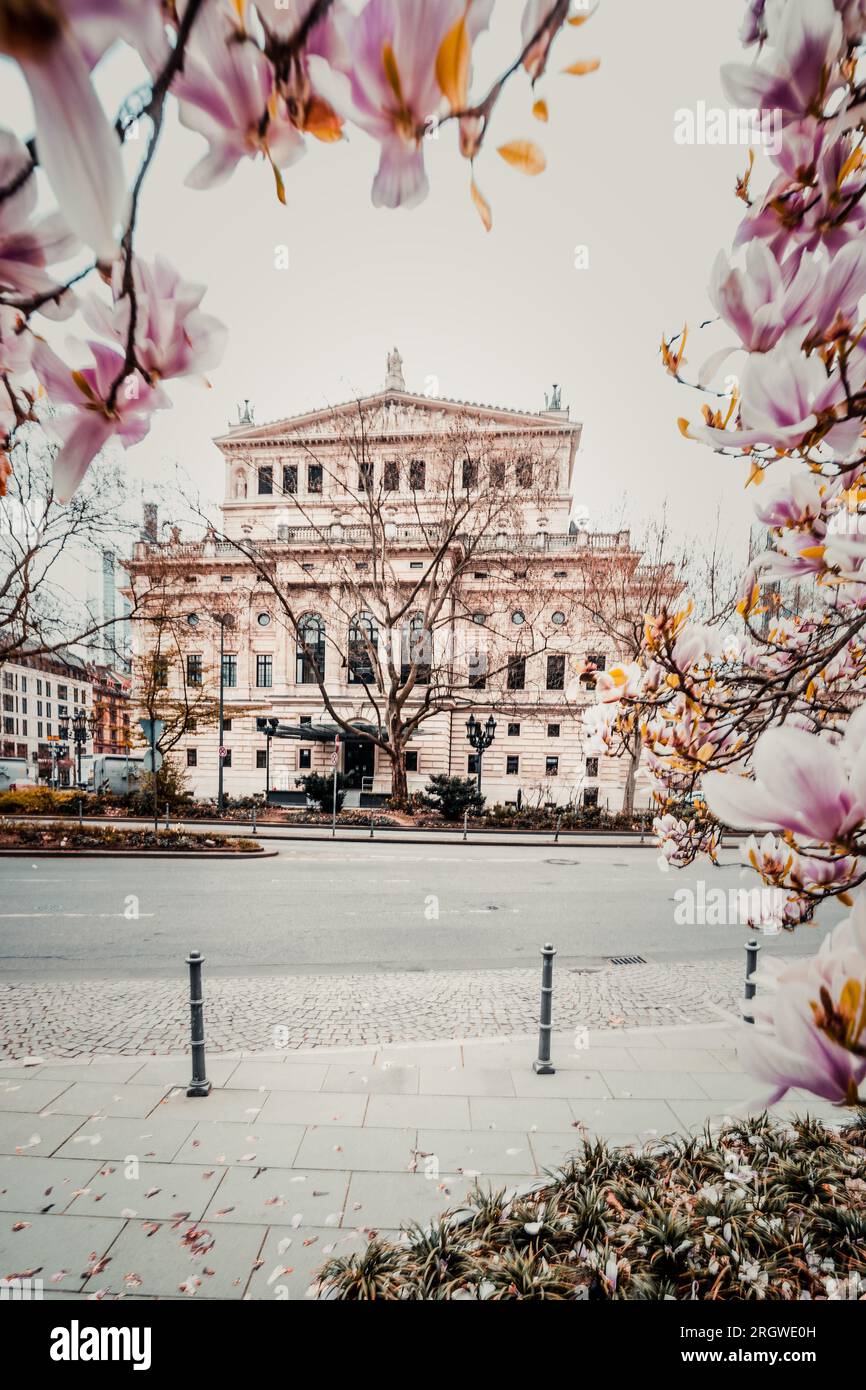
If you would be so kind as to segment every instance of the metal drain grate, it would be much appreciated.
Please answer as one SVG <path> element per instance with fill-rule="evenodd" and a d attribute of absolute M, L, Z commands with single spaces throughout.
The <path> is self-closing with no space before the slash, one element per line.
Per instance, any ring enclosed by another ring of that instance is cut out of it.
<path fill-rule="evenodd" d="M 629 965 L 644 964 L 648 962 L 640 955 L 624 955 L 618 956 L 608 957 L 609 962 L 614 965 Z"/>

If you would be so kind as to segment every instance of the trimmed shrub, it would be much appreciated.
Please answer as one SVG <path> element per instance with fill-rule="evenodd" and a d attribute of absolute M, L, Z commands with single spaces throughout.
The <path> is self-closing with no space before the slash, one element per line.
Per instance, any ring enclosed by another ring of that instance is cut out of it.
<path fill-rule="evenodd" d="M 333 775 L 329 776 L 316 773 L 310 773 L 302 778 L 296 779 L 296 785 L 303 788 L 309 800 L 323 813 L 333 812 Z M 343 776 L 338 773 L 337 780 L 337 812 L 341 810 L 345 796 L 345 786 Z"/>
<path fill-rule="evenodd" d="M 450 822 L 459 820 L 466 810 L 479 813 L 483 810 L 486 799 L 478 794 L 476 782 L 470 778 L 437 774 L 430 777 L 425 789 L 424 802 L 427 807 L 440 813 L 443 819 Z"/>

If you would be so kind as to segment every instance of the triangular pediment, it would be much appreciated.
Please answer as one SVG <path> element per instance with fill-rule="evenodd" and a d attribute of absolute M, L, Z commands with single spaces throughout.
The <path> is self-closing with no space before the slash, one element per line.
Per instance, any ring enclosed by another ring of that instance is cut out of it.
<path fill-rule="evenodd" d="M 339 437 L 351 424 L 351 417 L 363 409 L 366 431 L 387 436 L 409 436 L 447 429 L 458 418 L 471 417 L 480 427 L 507 432 L 522 430 L 579 436 L 581 425 L 569 420 L 566 412 L 536 413 L 497 406 L 387 389 L 370 396 L 320 408 L 297 415 L 260 423 L 242 422 L 213 440 L 221 449 L 233 452 L 238 447 L 257 447 L 290 444 L 292 439 L 303 440 Z"/>

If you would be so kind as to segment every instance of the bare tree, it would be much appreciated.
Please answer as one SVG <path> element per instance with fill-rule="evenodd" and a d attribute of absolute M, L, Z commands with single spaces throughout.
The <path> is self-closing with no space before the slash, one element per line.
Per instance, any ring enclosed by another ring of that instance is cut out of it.
<path fill-rule="evenodd" d="M 104 649 L 117 650 L 117 617 L 94 617 L 81 597 L 70 590 L 70 582 L 89 561 L 101 561 L 102 550 L 115 547 L 133 528 L 121 518 L 126 495 L 120 471 L 112 461 L 103 459 L 92 467 L 85 482 L 66 505 L 54 498 L 51 478 L 54 449 L 35 425 L 20 431 L 13 453 L 14 466 L 5 495 L 0 496 L 0 661 L 23 656 L 50 655 L 76 644 L 98 642 Z"/>
<path fill-rule="evenodd" d="M 610 639 L 615 660 L 627 662 L 637 661 L 644 649 L 646 617 L 667 609 L 686 586 L 694 567 L 694 549 L 685 541 L 678 542 L 672 534 L 665 509 L 660 516 L 646 525 L 634 546 L 607 554 L 603 551 L 593 555 L 593 563 L 583 566 L 575 603 L 597 632 Z M 622 729 L 622 753 L 629 761 L 622 811 L 630 815 L 634 809 L 636 777 L 643 749 L 640 727 L 635 723 L 631 729 Z M 711 590 L 717 567 L 708 561 L 707 566 Z M 595 672 L 589 668 L 582 677 L 591 686 Z"/>

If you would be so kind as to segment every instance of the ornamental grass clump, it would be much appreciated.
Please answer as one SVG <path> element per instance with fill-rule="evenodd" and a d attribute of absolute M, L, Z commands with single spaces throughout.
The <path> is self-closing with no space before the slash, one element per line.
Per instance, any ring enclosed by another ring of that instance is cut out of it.
<path fill-rule="evenodd" d="M 331 1258 L 320 1271 L 316 1288 L 320 1298 L 355 1300 L 544 1299 L 567 1300 L 866 1300 L 866 1110 L 840 1131 L 807 1117 L 784 1124 L 766 1114 L 727 1124 L 715 1133 L 673 1138 L 642 1149 L 616 1148 L 600 1140 L 583 1140 L 568 1161 L 533 1190 L 516 1196 L 477 1185 L 464 1208 L 444 1213 L 431 1227 L 409 1226 L 400 1240 L 392 1243 L 373 1233 L 363 1253 Z"/>

